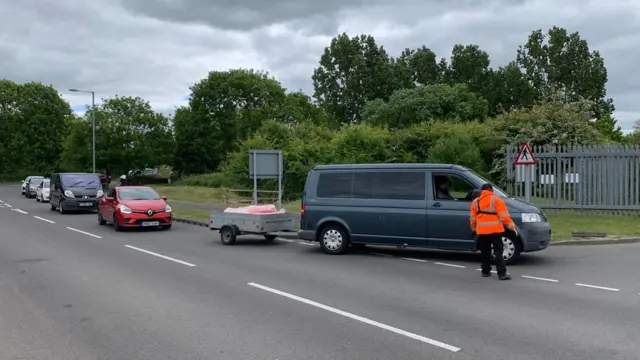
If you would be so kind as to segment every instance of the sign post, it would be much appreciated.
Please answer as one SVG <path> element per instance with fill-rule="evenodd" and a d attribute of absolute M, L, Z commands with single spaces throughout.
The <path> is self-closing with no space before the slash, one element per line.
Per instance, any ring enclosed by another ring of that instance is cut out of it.
<path fill-rule="evenodd" d="M 531 199 L 531 193 L 532 173 L 536 164 L 536 160 L 530 146 L 526 143 L 522 143 L 518 154 L 514 162 L 515 166 L 522 166 L 524 170 L 525 186 L 525 198 L 528 203 Z"/>
<path fill-rule="evenodd" d="M 276 206 L 280 210 L 282 203 L 283 192 L 282 189 L 283 165 L 283 158 L 282 151 L 278 150 L 257 150 L 251 149 L 249 152 L 249 175 L 253 180 L 253 195 L 252 204 L 257 205 L 258 203 L 258 179 L 278 179 L 278 197 Z"/>

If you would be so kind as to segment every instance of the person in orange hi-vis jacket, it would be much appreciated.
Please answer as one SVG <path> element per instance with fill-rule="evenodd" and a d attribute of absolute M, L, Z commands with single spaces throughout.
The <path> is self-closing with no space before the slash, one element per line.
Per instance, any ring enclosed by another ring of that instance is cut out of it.
<path fill-rule="evenodd" d="M 480 196 L 473 200 L 471 205 L 470 220 L 470 225 L 475 234 L 478 236 L 478 242 L 481 253 L 482 263 L 481 269 L 483 277 L 489 277 L 491 274 L 492 245 L 495 253 L 495 261 L 497 273 L 500 280 L 510 280 L 511 276 L 508 274 L 503 256 L 503 243 L 502 238 L 505 234 L 505 228 L 517 235 L 516 227 L 509 213 L 505 202 L 499 197 L 494 194 L 492 184 L 482 184 Z"/>

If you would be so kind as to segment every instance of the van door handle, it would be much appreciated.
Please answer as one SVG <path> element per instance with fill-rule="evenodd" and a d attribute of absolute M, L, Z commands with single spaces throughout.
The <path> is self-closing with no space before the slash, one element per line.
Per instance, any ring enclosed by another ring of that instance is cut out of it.
<path fill-rule="evenodd" d="M 442 206 L 441 203 L 437 202 L 436 202 L 431 206 L 436 207 L 440 207 Z"/>

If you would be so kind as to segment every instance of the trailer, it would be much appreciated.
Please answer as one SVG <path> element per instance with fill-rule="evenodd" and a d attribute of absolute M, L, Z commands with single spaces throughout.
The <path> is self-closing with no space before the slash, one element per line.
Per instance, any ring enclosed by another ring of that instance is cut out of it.
<path fill-rule="evenodd" d="M 277 233 L 284 232 L 295 232 L 294 215 L 287 213 L 275 213 L 259 214 L 237 213 L 218 211 L 212 211 L 210 215 L 210 230 L 219 230 L 221 242 L 225 245 L 231 245 L 236 242 L 237 236 L 244 235 L 261 235 L 265 237 L 266 241 L 270 242 L 276 239 Z"/>

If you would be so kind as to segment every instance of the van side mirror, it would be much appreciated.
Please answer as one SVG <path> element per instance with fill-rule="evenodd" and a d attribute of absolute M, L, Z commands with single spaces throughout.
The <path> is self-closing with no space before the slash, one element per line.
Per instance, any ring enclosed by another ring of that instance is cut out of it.
<path fill-rule="evenodd" d="M 477 189 L 473 189 L 475 190 L 472 190 L 471 194 L 471 198 L 472 200 L 475 199 L 480 196 L 481 192 L 481 190 Z"/>

